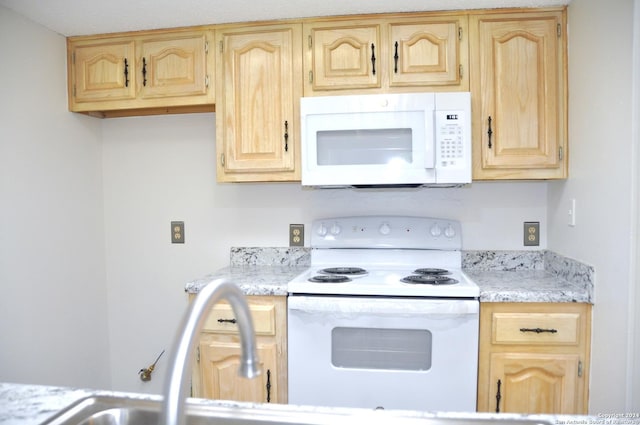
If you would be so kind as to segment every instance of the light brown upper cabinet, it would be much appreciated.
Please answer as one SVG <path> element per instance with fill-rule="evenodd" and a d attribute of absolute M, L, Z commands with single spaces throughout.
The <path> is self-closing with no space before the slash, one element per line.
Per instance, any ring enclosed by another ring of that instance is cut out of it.
<path fill-rule="evenodd" d="M 208 54 L 209 44 L 213 42 L 213 31 L 202 29 L 168 30 L 86 37 L 73 37 L 68 39 L 69 83 L 69 109 L 74 112 L 82 112 L 103 117 L 162 113 L 213 111 L 215 102 L 213 81 L 214 55 Z"/>
<path fill-rule="evenodd" d="M 469 89 L 467 72 L 468 50 L 466 41 L 467 17 L 454 15 L 432 16 L 414 15 L 410 17 L 366 18 L 355 20 L 337 19 L 319 22 L 304 22 L 305 57 L 304 61 L 305 75 L 305 96 L 356 93 L 423 91 L 463 91 Z"/>
<path fill-rule="evenodd" d="M 470 16 L 470 32 L 471 84 L 473 123 L 473 180 L 496 179 L 555 179 L 567 177 L 567 131 L 566 10 L 553 10 L 549 11 L 520 11 L 516 13 L 490 13 Z"/>
<path fill-rule="evenodd" d="M 299 102 L 302 92 L 302 25 L 298 24 L 282 25 L 244 26 L 230 26 L 216 30 L 217 60 L 217 107 L 216 119 L 217 179 L 223 182 L 258 181 L 300 181 Z"/>

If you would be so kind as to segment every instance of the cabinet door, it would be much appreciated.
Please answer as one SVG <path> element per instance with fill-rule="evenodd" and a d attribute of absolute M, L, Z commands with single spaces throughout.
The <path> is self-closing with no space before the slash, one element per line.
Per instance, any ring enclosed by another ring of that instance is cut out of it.
<path fill-rule="evenodd" d="M 207 64 L 208 43 L 207 36 L 211 33 L 200 31 L 200 32 L 178 35 L 151 37 L 140 40 L 140 51 L 138 62 L 140 93 L 141 98 L 146 99 L 173 97 L 183 97 L 206 96 L 209 90 L 209 70 Z"/>
<path fill-rule="evenodd" d="M 237 376 L 241 353 L 240 342 L 225 342 L 216 340 L 206 343 L 201 343 L 200 350 L 201 379 L 203 387 L 203 393 L 200 397 L 217 399 L 264 403 L 268 402 L 275 403 L 281 402 L 277 399 L 278 389 L 277 350 L 275 344 L 265 343 L 258 343 L 257 352 L 262 372 L 258 377 L 251 379 L 244 378 Z"/>
<path fill-rule="evenodd" d="M 135 98 L 135 58 L 134 54 L 135 44 L 132 40 L 116 40 L 102 41 L 94 40 L 89 42 L 70 44 L 68 48 L 70 59 L 70 94 L 69 98 L 71 111 L 77 110 L 77 104 L 91 102 L 125 100 Z"/>
<path fill-rule="evenodd" d="M 566 178 L 566 132 L 565 79 L 564 15 L 561 11 L 535 14 L 487 15 L 472 17 L 470 23 L 471 41 L 470 45 L 472 70 L 471 83 L 474 117 L 474 179 L 546 178 Z"/>
<path fill-rule="evenodd" d="M 334 24 L 305 24 L 305 33 L 310 53 L 306 61 L 305 69 L 312 91 L 352 89 L 368 89 L 381 87 L 383 65 L 380 59 L 385 56 L 381 51 L 380 25 L 374 23 L 366 25 L 359 23 L 338 23 Z"/>
<path fill-rule="evenodd" d="M 299 148 L 299 101 L 302 89 L 301 56 L 301 24 L 220 30 L 217 34 L 221 51 L 218 58 L 217 144 L 219 160 L 217 170 L 218 181 L 248 181 L 299 180 L 298 152 Z"/>
<path fill-rule="evenodd" d="M 491 411 L 537 414 L 575 414 L 578 410 L 577 402 L 578 398 L 578 378 L 580 363 L 579 354 L 527 353 L 492 353 L 490 361 L 491 378 L 489 390 L 493 397 Z"/>
<path fill-rule="evenodd" d="M 387 71 L 390 87 L 417 86 L 456 86 L 462 84 L 462 64 L 467 65 L 467 49 L 461 49 L 461 40 L 466 31 L 466 17 L 454 18 L 456 17 L 415 22 L 403 21 L 389 24 L 389 34 L 388 43 L 391 57 Z M 468 78 L 465 84 L 460 89 L 468 89 Z"/>

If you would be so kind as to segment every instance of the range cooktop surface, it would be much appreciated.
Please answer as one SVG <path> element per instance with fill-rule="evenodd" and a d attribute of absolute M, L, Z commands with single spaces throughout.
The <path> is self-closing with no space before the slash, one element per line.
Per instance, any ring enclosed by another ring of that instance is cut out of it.
<path fill-rule="evenodd" d="M 461 271 L 461 226 L 457 221 L 418 217 L 390 216 L 363 216 L 335 218 L 314 221 L 311 236 L 311 267 L 288 283 L 288 291 L 292 294 L 314 294 L 399 296 L 449 298 L 478 298 L 479 287 Z"/>

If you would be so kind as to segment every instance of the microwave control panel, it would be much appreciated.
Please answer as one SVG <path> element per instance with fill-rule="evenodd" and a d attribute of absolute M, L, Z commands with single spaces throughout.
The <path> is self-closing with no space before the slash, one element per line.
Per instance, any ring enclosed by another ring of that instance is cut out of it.
<path fill-rule="evenodd" d="M 464 141 L 464 111 L 447 110 L 445 111 L 435 111 L 436 152 L 436 159 L 438 166 L 443 168 L 458 167 L 465 166 L 467 154 Z"/>

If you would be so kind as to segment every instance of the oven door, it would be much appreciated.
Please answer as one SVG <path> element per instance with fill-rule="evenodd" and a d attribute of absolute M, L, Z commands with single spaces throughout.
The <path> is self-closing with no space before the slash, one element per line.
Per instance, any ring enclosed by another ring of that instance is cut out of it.
<path fill-rule="evenodd" d="M 478 300 L 448 300 L 353 297 L 290 296 L 288 302 L 288 359 L 289 403 L 293 404 L 442 411 L 476 411 L 479 307 Z"/>

